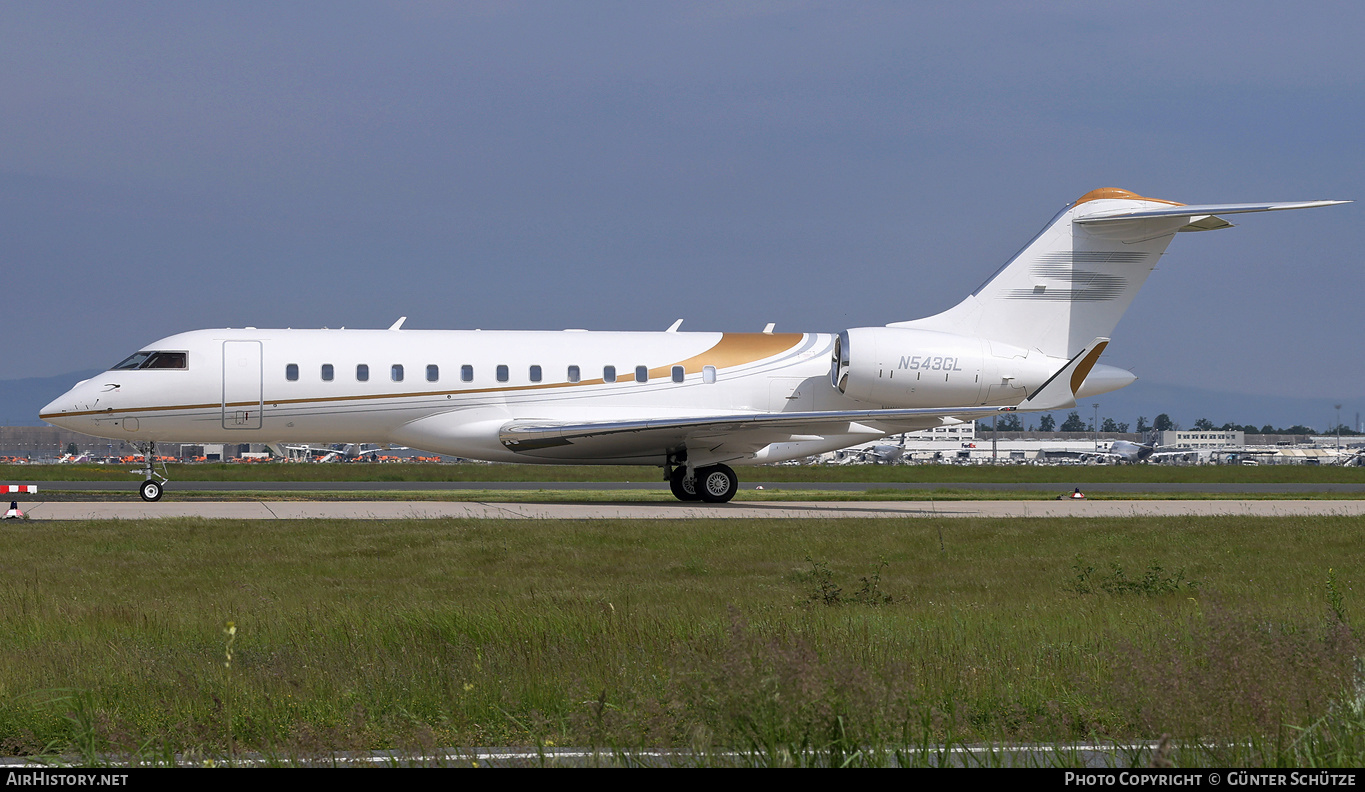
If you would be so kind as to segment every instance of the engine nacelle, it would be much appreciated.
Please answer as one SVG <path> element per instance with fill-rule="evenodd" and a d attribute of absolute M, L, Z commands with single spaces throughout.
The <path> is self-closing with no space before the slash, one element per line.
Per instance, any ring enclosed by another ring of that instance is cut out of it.
<path fill-rule="evenodd" d="M 831 370 L 832 385 L 845 395 L 858 401 L 883 407 L 975 406 L 982 403 L 984 375 L 989 351 L 981 339 L 923 330 L 881 327 L 851 329 L 840 333 L 836 341 Z"/>
<path fill-rule="evenodd" d="M 913 328 L 872 327 L 844 330 L 836 339 L 831 369 L 831 384 L 846 396 L 869 405 L 892 408 L 1017 405 L 1067 362 L 997 341 Z"/>

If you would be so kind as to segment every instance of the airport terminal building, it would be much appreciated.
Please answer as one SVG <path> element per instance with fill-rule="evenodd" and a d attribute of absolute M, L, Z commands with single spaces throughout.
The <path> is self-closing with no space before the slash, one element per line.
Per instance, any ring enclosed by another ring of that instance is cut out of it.
<path fill-rule="evenodd" d="M 1241 448 L 1246 445 L 1246 436 L 1243 430 L 1168 430 L 1159 433 L 1159 446 L 1184 447 L 1202 449 Z"/>

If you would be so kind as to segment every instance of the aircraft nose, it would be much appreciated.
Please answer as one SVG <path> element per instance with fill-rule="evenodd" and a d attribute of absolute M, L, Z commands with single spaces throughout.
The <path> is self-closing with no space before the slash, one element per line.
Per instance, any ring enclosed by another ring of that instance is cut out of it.
<path fill-rule="evenodd" d="M 76 429 L 75 423 L 76 418 L 73 414 L 82 410 L 79 393 L 84 383 L 83 381 L 49 403 L 40 410 L 39 418 L 48 423 L 67 429 Z"/>
<path fill-rule="evenodd" d="M 40 419 L 48 423 L 64 428 L 71 429 L 68 423 L 69 419 L 65 417 L 66 413 L 75 411 L 74 402 L 70 390 L 42 408 L 39 415 Z"/>

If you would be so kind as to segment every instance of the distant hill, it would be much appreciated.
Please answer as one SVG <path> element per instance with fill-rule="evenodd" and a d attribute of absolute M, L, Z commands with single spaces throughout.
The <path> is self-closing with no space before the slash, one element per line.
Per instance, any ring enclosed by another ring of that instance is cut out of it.
<path fill-rule="evenodd" d="M 59 396 L 78 382 L 98 374 L 100 370 L 88 370 L 50 377 L 7 380 L 0 380 L 0 422 L 7 426 L 33 426 L 46 425 L 37 418 L 40 410 L 55 398 Z"/>

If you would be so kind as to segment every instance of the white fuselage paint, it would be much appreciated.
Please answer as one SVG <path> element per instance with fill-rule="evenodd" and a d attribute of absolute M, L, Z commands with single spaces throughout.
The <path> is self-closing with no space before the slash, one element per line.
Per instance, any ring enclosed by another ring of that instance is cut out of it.
<path fill-rule="evenodd" d="M 148 346 L 147 350 L 186 352 L 186 369 L 111 370 L 79 384 L 43 409 L 43 420 L 82 433 L 139 442 L 351 442 L 398 443 L 420 449 L 490 461 L 584 463 L 663 463 L 667 450 L 599 456 L 511 451 L 499 441 L 499 429 L 512 421 L 585 422 L 866 409 L 872 407 L 1015 405 L 1067 361 L 936 332 L 878 328 L 875 334 L 888 342 L 860 372 L 872 384 L 849 396 L 831 383 L 832 334 L 360 330 L 201 330 L 171 336 Z M 912 428 L 940 425 L 945 419 L 928 418 L 893 428 L 850 425 L 847 431 L 817 436 L 781 433 L 733 462 L 740 465 L 796 458 Z M 616 382 L 603 379 L 607 366 L 615 367 Z M 646 381 L 636 381 L 637 366 L 647 369 Z M 356 376 L 361 365 L 369 367 L 366 382 Z M 675 366 L 683 367 L 682 382 L 673 381 Z M 570 366 L 577 367 L 579 382 L 570 382 Z M 331 366 L 331 381 L 323 380 L 323 366 Z M 473 371 L 470 382 L 461 377 L 466 365 Z M 539 367 L 540 381 L 532 381 L 532 366 Z"/>

